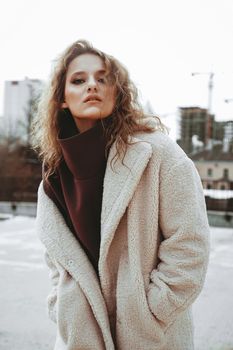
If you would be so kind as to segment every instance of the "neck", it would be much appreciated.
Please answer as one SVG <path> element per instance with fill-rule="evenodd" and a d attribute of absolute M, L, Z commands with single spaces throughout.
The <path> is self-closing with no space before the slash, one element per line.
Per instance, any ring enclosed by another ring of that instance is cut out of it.
<path fill-rule="evenodd" d="M 97 120 L 86 119 L 82 119 L 74 118 L 74 120 L 79 131 L 81 133 L 86 131 L 93 127 L 97 122 Z"/>

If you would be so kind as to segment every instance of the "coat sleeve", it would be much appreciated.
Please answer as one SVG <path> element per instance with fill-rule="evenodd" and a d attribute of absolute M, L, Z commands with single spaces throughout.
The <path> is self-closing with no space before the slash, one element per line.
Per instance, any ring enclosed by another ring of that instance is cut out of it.
<path fill-rule="evenodd" d="M 54 263 L 50 257 L 47 251 L 45 253 L 45 259 L 46 263 L 49 268 L 49 276 L 51 281 L 52 287 L 52 288 L 47 298 L 47 300 L 48 314 L 51 320 L 56 323 L 57 321 L 57 287 L 59 280 L 59 272 L 56 267 Z"/>
<path fill-rule="evenodd" d="M 167 172 L 161 172 L 160 189 L 160 198 L 159 223 L 164 239 L 160 244 L 158 253 L 160 262 L 156 268 L 151 272 L 149 288 L 147 296 L 149 305 L 152 312 L 157 319 L 167 329 L 175 320 L 179 314 L 190 306 L 201 291 L 205 278 L 207 267 L 209 251 L 209 228 L 203 191 L 201 180 L 193 162 L 187 157 L 181 159 Z"/>

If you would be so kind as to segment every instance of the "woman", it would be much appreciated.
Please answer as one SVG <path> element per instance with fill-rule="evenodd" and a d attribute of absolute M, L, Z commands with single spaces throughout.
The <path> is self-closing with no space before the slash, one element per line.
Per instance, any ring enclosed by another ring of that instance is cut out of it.
<path fill-rule="evenodd" d="M 208 241 L 209 229 L 201 181 L 194 165 L 178 145 L 169 138 L 163 125 L 158 118 L 146 117 L 137 103 L 137 94 L 125 68 L 114 58 L 94 48 L 87 41 L 76 41 L 58 59 L 46 92 L 40 103 L 37 121 L 34 126 L 35 144 L 43 161 L 43 179 L 38 192 L 37 231 L 46 248 L 46 260 L 49 267 L 53 287 L 48 299 L 49 316 L 57 325 L 56 350 L 110 350 L 114 349 L 125 350 L 189 350 L 193 349 L 193 333 L 191 306 L 203 286 L 207 265 L 209 245 Z"/>

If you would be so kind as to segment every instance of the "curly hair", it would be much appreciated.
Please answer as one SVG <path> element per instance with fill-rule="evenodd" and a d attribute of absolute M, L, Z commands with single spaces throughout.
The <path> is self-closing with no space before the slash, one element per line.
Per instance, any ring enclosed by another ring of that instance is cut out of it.
<path fill-rule="evenodd" d="M 167 128 L 156 115 L 155 117 L 157 121 L 157 128 L 139 122 L 146 116 L 138 101 L 138 93 L 136 87 L 130 79 L 127 69 L 115 58 L 95 48 L 87 40 L 78 40 L 71 45 L 57 58 L 48 83 L 41 96 L 38 105 L 38 110 L 32 125 L 32 146 L 46 166 L 46 171 L 45 178 L 54 173 L 59 164 L 62 159 L 62 151 L 58 139 L 60 129 L 59 120 L 66 111 L 61 107 L 64 100 L 64 95 L 66 76 L 69 65 L 74 59 L 80 55 L 89 53 L 100 57 L 103 61 L 109 78 L 116 89 L 116 101 L 114 109 L 112 113 L 111 123 L 105 123 L 105 119 L 101 120 L 104 128 L 107 141 L 106 148 L 106 154 L 114 142 L 116 142 L 116 153 L 114 158 L 119 158 L 122 154 L 124 157 L 128 145 L 130 144 L 129 137 L 138 131 L 151 132 L 157 129 L 167 132 Z"/>

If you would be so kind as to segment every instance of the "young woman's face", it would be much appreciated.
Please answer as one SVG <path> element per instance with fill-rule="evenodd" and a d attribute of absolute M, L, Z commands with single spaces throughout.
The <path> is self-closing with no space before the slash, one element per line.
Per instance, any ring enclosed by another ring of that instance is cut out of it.
<path fill-rule="evenodd" d="M 65 85 L 64 100 L 62 104 L 63 109 L 68 107 L 78 126 L 85 121 L 91 120 L 96 122 L 99 119 L 105 118 L 111 114 L 115 105 L 115 89 L 106 78 L 106 72 L 104 64 L 101 58 L 93 54 L 82 54 L 74 59 L 70 64 L 68 68 Z"/>

